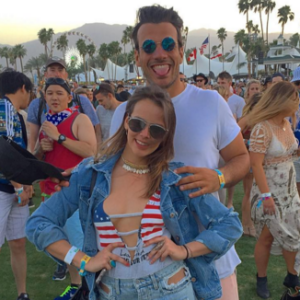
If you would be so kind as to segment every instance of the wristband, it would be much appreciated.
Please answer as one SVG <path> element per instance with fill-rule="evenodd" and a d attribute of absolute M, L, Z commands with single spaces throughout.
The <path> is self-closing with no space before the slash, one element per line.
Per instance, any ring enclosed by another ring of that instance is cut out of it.
<path fill-rule="evenodd" d="M 23 186 L 19 188 L 14 188 L 15 191 L 17 195 L 19 195 L 24 191 L 24 187 Z"/>
<path fill-rule="evenodd" d="M 269 191 L 268 193 L 264 193 L 260 195 L 260 199 L 257 204 L 257 208 L 259 208 L 261 206 L 262 202 L 271 198 L 271 194 Z"/>
<path fill-rule="evenodd" d="M 76 254 L 79 250 L 79 249 L 73 246 L 72 246 L 67 253 L 64 259 L 64 262 L 70 265 L 71 265 L 73 259 Z"/>
<path fill-rule="evenodd" d="M 85 266 L 88 263 L 91 258 L 92 257 L 90 257 L 86 255 L 85 254 L 81 260 L 80 268 L 79 273 L 80 276 L 84 276 L 86 275 Z"/>
<path fill-rule="evenodd" d="M 216 169 L 214 170 L 217 172 L 219 180 L 221 190 L 223 187 L 224 189 L 225 183 L 225 179 L 223 174 L 220 170 Z"/>

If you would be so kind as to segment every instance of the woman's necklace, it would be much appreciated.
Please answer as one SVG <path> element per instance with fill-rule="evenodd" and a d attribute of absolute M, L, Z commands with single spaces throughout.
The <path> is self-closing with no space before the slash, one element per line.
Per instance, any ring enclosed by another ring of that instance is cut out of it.
<path fill-rule="evenodd" d="M 137 174 L 146 174 L 150 172 L 150 170 L 148 166 L 146 165 L 136 165 L 127 161 L 122 155 L 122 160 L 124 164 L 123 165 L 122 167 L 129 172 L 131 172 Z"/>
<path fill-rule="evenodd" d="M 285 125 L 281 125 L 275 124 L 277 123 L 273 120 L 272 119 L 273 124 L 280 128 L 284 131 L 286 131 L 285 124 L 286 126 L 286 122 L 284 121 L 283 120 L 284 124 Z"/>

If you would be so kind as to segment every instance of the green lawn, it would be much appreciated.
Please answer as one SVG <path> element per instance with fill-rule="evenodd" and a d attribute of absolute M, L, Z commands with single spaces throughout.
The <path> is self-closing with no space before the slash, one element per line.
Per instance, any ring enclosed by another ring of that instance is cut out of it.
<path fill-rule="evenodd" d="M 61 293 L 69 283 L 69 275 L 65 281 L 52 281 L 52 275 L 56 266 L 54 262 L 44 254 L 36 251 L 34 246 L 28 242 L 27 246 L 28 264 L 27 289 L 30 296 L 31 300 L 51 300 Z M 256 272 L 253 253 L 255 242 L 255 238 L 246 237 L 242 237 L 236 245 L 237 251 L 243 263 L 238 268 L 238 276 L 240 300 L 255 300 L 261 299 L 256 296 L 255 287 L 255 276 Z M 0 300 L 13 300 L 17 298 L 17 294 L 13 275 L 10 267 L 9 250 L 6 242 L 0 254 L 0 268 L 1 272 L 0 289 Z M 268 274 L 269 282 L 269 286 L 273 297 L 268 299 L 275 300 L 279 300 L 284 290 L 282 283 L 286 273 L 283 257 L 272 256 L 270 261 Z M 241 203 L 243 192 L 241 183 L 235 189 L 234 206 L 239 213 L 241 210 Z M 39 201 L 39 193 L 34 200 L 37 208 Z"/>

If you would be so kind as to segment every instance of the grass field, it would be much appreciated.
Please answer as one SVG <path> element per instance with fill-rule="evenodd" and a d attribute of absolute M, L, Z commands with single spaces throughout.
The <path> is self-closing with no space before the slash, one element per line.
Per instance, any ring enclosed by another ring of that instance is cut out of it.
<path fill-rule="evenodd" d="M 30 296 L 31 300 L 52 300 L 64 290 L 69 283 L 69 277 L 61 282 L 52 280 L 52 275 L 56 266 L 55 262 L 48 258 L 44 253 L 38 252 L 32 244 L 27 242 L 28 269 L 27 282 L 27 289 Z M 250 237 L 242 237 L 236 244 L 237 251 L 242 261 L 237 271 L 238 277 L 240 300 L 256 300 L 261 299 L 256 296 L 255 285 L 255 277 L 256 271 L 253 254 L 255 243 L 255 239 Z M 0 300 L 15 300 L 17 296 L 14 280 L 10 265 L 9 253 L 9 249 L 6 242 L 0 254 Z M 286 273 L 284 261 L 281 256 L 272 256 L 269 264 L 268 275 L 269 286 L 272 296 L 269 300 L 279 300 L 284 290 L 282 283 Z M 240 183 L 235 189 L 234 204 L 236 211 L 241 212 L 241 202 L 243 195 L 243 191 Z M 39 201 L 39 195 L 38 192 L 34 200 L 37 208 Z"/>

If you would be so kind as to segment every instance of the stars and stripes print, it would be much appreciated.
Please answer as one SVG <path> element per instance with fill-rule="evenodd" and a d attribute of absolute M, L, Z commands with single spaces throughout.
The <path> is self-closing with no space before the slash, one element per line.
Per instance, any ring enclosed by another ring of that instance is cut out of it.
<path fill-rule="evenodd" d="M 160 209 L 160 192 L 158 191 L 150 198 L 146 205 L 142 214 L 141 227 L 136 231 L 140 231 L 141 235 L 142 241 L 145 242 L 155 237 L 162 236 L 164 224 Z M 96 229 L 97 233 L 97 240 L 99 249 L 106 247 L 111 243 L 122 242 L 117 230 L 111 221 L 110 218 L 105 212 L 103 208 L 103 203 L 102 201 L 94 211 L 94 225 Z M 126 215 L 123 216 L 126 217 Z"/>
<path fill-rule="evenodd" d="M 71 115 L 73 112 L 70 108 L 67 109 L 55 114 L 52 114 L 51 110 L 48 110 L 50 111 L 46 113 L 46 120 L 50 122 L 56 126 L 58 125 Z"/>
<path fill-rule="evenodd" d="M 200 54 L 203 55 L 204 53 L 204 48 L 205 50 L 209 42 L 209 38 L 207 37 L 202 44 L 199 50 L 200 50 Z"/>

